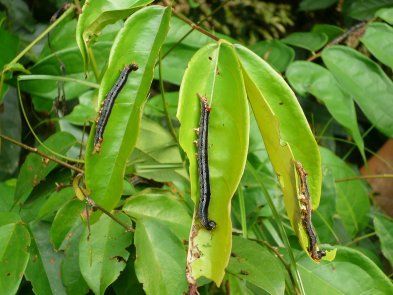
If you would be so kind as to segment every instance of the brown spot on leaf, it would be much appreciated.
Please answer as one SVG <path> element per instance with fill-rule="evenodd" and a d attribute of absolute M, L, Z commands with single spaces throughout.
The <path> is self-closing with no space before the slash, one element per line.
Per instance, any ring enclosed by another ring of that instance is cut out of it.
<path fill-rule="evenodd" d="M 249 272 L 245 270 L 241 270 L 240 273 L 240 274 L 245 275 L 249 275 Z"/>

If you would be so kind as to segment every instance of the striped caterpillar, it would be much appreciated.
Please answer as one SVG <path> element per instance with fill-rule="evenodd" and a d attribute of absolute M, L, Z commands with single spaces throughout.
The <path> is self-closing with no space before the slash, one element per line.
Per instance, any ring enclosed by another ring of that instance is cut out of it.
<path fill-rule="evenodd" d="M 208 131 L 209 117 L 211 108 L 208 104 L 206 97 L 203 97 L 198 94 L 197 95 L 200 100 L 201 108 L 201 112 L 199 125 L 198 132 L 199 135 L 197 143 L 198 145 L 198 166 L 199 174 L 200 196 L 199 206 L 198 210 L 198 214 L 201 224 L 208 230 L 212 230 L 216 227 L 216 223 L 208 218 L 208 212 L 211 194 L 210 189 L 209 169 L 208 160 Z"/>
<path fill-rule="evenodd" d="M 327 254 L 324 250 L 319 250 L 317 243 L 317 237 L 314 231 L 311 218 L 312 216 L 311 200 L 308 188 L 307 179 L 307 173 L 300 162 L 296 161 L 295 165 L 300 181 L 300 191 L 299 198 L 301 206 L 301 217 L 302 225 L 306 232 L 309 240 L 309 246 L 307 250 L 310 254 L 311 258 L 318 261 Z"/>
<path fill-rule="evenodd" d="M 96 120 L 96 130 L 94 138 L 94 153 L 100 151 L 101 146 L 103 139 L 103 135 L 113 107 L 115 100 L 124 86 L 131 71 L 136 71 L 139 67 L 135 64 L 132 64 L 125 66 L 115 84 L 109 92 L 103 102 L 100 109 L 98 117 Z"/>

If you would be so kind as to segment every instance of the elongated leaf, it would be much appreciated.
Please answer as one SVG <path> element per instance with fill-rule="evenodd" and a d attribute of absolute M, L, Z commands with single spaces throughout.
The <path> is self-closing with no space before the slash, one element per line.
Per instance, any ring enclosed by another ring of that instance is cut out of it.
<path fill-rule="evenodd" d="M 81 237 L 79 248 L 79 259 L 80 269 L 83 276 L 91 290 L 96 294 L 103 294 L 108 286 L 116 280 L 120 273 L 125 268 L 129 253 L 125 249 L 132 243 L 133 233 L 126 232 L 124 228 L 106 215 L 102 215 L 98 221 L 91 226 L 89 237 L 87 227 Z M 115 216 L 125 223 L 130 225 L 130 219 L 125 215 L 121 213 L 116 213 Z"/>
<path fill-rule="evenodd" d="M 55 249 L 59 249 L 64 250 L 69 242 L 70 239 L 73 235 L 73 233 L 77 227 L 81 225 L 82 221 L 81 214 L 85 206 L 80 200 L 76 199 L 65 203 L 63 207 L 58 211 L 54 219 L 51 227 L 50 236 Z"/>
<path fill-rule="evenodd" d="M 2 41 L 0 45 L 0 50 L 2 53 L 0 57 L 0 66 L 1 70 L 7 63 L 9 63 L 16 54 L 18 49 L 19 43 L 19 38 L 2 28 L 0 28 L 0 38 Z M 1 103 L 1 98 L 0 101 Z"/>
<path fill-rule="evenodd" d="M 370 18 L 374 16 L 375 12 L 381 8 L 387 7 L 391 7 L 393 5 L 393 1 L 391 0 L 356 0 L 351 2 L 350 3 L 350 7 L 349 5 L 348 12 L 349 16 L 356 19 L 361 20 Z"/>
<path fill-rule="evenodd" d="M 213 280 L 219 286 L 224 276 L 224 270 L 229 260 L 231 245 L 231 238 L 230 201 L 238 185 L 244 169 L 248 146 L 249 124 L 249 113 L 241 70 L 233 46 L 224 42 L 219 42 L 218 44 L 208 45 L 199 50 L 190 62 L 182 81 L 178 111 L 177 116 L 181 124 L 179 136 L 179 141 L 189 160 L 190 164 L 191 196 L 197 209 L 199 202 L 199 185 L 196 152 L 196 147 L 193 141 L 197 139 L 197 135 L 193 130 L 199 126 L 200 104 L 197 94 L 206 96 L 211 109 L 210 116 L 208 144 L 208 153 L 210 174 L 211 200 L 209 208 L 209 218 L 215 221 L 217 226 L 212 232 L 201 227 L 199 219 L 194 210 L 194 219 L 189 242 L 190 247 L 188 263 L 189 275 L 195 279 L 203 276 Z"/>
<path fill-rule="evenodd" d="M 103 207 L 109 210 L 113 209 L 119 200 L 122 192 L 124 171 L 126 162 L 134 147 L 138 136 L 142 112 L 148 93 L 153 76 L 153 70 L 161 46 L 167 34 L 170 17 L 170 8 L 165 8 L 158 6 L 150 6 L 139 11 L 128 19 L 116 39 L 111 51 L 108 67 L 100 85 L 99 98 L 100 103 L 113 86 L 118 78 L 120 72 L 124 67 L 132 62 L 136 63 L 140 68 L 136 71 L 131 73 L 123 89 L 117 97 L 104 134 L 104 140 L 100 152 L 93 155 L 95 126 L 92 128 L 86 152 L 86 183 L 92 194 L 92 198 Z"/>
<path fill-rule="evenodd" d="M 383 63 L 392 68 L 393 68 L 393 28 L 387 24 L 381 23 L 372 23 L 367 26 L 366 33 L 362 36 L 361 41 L 374 56 Z"/>
<path fill-rule="evenodd" d="M 322 51 L 322 58 L 327 67 L 333 74 L 343 90 L 352 95 L 359 106 L 370 121 L 382 132 L 388 136 L 393 137 L 393 116 L 390 115 L 393 113 L 393 83 L 386 75 L 380 67 L 374 62 L 360 53 L 350 48 L 343 46 L 333 46 Z"/>
<path fill-rule="evenodd" d="M 299 7 L 300 9 L 301 10 L 306 11 L 310 11 L 315 10 L 324 9 L 330 6 L 331 6 L 339 0 L 302 0 Z"/>
<path fill-rule="evenodd" d="M 393 25 L 393 7 L 391 8 L 383 8 L 377 11 L 375 15 L 375 16 L 379 17 L 390 24 Z"/>
<path fill-rule="evenodd" d="M 82 12 L 79 16 L 76 33 L 76 39 L 84 61 L 85 69 L 88 62 L 88 48 L 95 38 L 105 26 L 127 17 L 140 8 L 152 2 L 152 0 L 120 0 L 116 1 L 98 0 L 93 1 L 87 0 L 83 6 Z"/>
<path fill-rule="evenodd" d="M 328 41 L 332 41 L 335 38 L 344 33 L 344 30 L 341 28 L 337 26 L 329 24 L 315 24 L 312 29 L 312 32 L 317 33 L 324 34 L 328 36 Z"/>
<path fill-rule="evenodd" d="M 64 287 L 61 280 L 61 274 L 60 267 L 63 256 L 60 252 L 55 252 L 49 240 L 49 233 L 50 225 L 42 222 L 29 223 L 29 230 L 31 235 L 32 241 L 30 248 L 30 259 L 26 269 L 25 276 L 27 280 L 31 282 L 35 294 L 57 294 L 61 295 L 66 294 Z"/>
<path fill-rule="evenodd" d="M 11 220 L 3 215 L 8 213 L 1 213 L 0 216 L 0 286 L 2 294 L 16 294 L 29 259 L 29 255 L 28 248 L 30 244 L 30 236 L 28 231 L 23 224 L 16 220 Z M 8 223 L 5 219 L 9 219 Z"/>
<path fill-rule="evenodd" d="M 352 181 L 336 183 L 336 190 L 337 194 L 336 207 L 337 212 L 340 217 L 343 224 L 349 235 L 352 237 L 367 225 L 370 206 L 368 196 L 367 188 L 363 181 L 359 180 L 360 181 Z M 324 167 L 331 170 L 334 180 L 338 179 L 356 176 L 359 175 L 342 160 L 329 150 L 321 147 L 320 149 L 322 156 Z"/>
<path fill-rule="evenodd" d="M 157 190 L 151 191 L 143 191 L 127 200 L 123 207 L 123 211 L 137 220 L 148 217 L 168 226 L 174 233 L 182 239 L 186 239 L 191 225 L 191 217 L 187 209 L 185 202 L 176 198 L 168 192 Z"/>
<path fill-rule="evenodd" d="M 57 164 L 51 161 L 46 164 L 39 155 L 31 153 L 28 156 L 22 166 L 19 174 L 14 197 L 15 202 L 24 203 L 29 196 L 35 186 L 39 184 L 56 166 Z M 63 155 L 75 144 L 75 138 L 71 134 L 63 132 L 58 132 L 50 137 L 44 142 L 45 146 L 58 153 Z M 38 149 L 47 154 L 52 154 L 45 149 L 46 148 L 40 146 Z"/>
<path fill-rule="evenodd" d="M 286 73 L 288 79 L 292 86 L 299 94 L 303 95 L 308 92 L 313 95 L 324 103 L 331 114 L 339 123 L 349 130 L 357 145 L 365 161 L 364 147 L 364 143 L 359 130 L 357 123 L 356 113 L 354 103 L 352 99 L 349 95 L 342 91 L 334 77 L 328 70 L 314 63 L 303 61 L 299 61 L 291 64 Z"/>
<path fill-rule="evenodd" d="M 278 40 L 268 40 L 266 41 L 262 41 L 255 44 L 251 47 L 253 51 L 265 60 L 278 71 L 283 72 L 292 61 L 293 61 L 295 54 L 294 50 L 290 47 Z"/>
<path fill-rule="evenodd" d="M 143 218 L 137 222 L 135 236 L 136 256 L 135 269 L 138 280 L 142 283 L 146 294 L 160 294 L 164 295 L 168 294 L 183 294 L 187 288 L 187 284 L 185 270 L 186 256 L 186 252 L 182 243 L 166 226 L 154 220 L 147 218 Z"/>
<path fill-rule="evenodd" d="M 383 253 L 385 257 L 389 260 L 390 264 L 393 265 L 393 220 L 390 218 L 386 216 L 379 214 L 377 214 L 374 218 L 374 222 L 375 230 L 381 242 L 382 253 Z"/>
<path fill-rule="evenodd" d="M 387 276 L 368 258 L 360 252 L 346 247 L 338 246 L 336 257 L 333 262 L 325 262 L 323 261 L 319 264 L 314 264 L 308 259 L 304 257 L 298 262 L 298 266 L 306 293 L 307 294 L 319 294 L 323 295 L 342 294 L 350 295 L 363 294 L 391 294 L 393 291 L 393 285 Z"/>
<path fill-rule="evenodd" d="M 238 237 L 233 237 L 233 248 L 231 258 L 227 270 L 227 272 L 253 284 L 261 288 L 270 294 L 284 294 L 285 286 L 285 277 L 283 267 L 278 259 L 266 249 L 254 242 Z"/>
<path fill-rule="evenodd" d="M 295 32 L 280 40 L 283 42 L 290 45 L 306 49 L 311 51 L 315 51 L 321 48 L 327 43 L 328 39 L 327 35 L 313 32 Z"/>
<path fill-rule="evenodd" d="M 68 187 L 58 191 L 56 191 L 51 194 L 44 204 L 40 209 L 37 218 L 40 219 L 49 216 L 53 214 L 59 209 L 67 202 L 71 200 L 75 195 L 73 188 L 69 187 Z"/>

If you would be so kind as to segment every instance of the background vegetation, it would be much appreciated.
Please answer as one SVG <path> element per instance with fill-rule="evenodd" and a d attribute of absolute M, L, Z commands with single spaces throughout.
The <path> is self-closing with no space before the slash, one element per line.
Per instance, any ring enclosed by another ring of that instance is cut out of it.
<path fill-rule="evenodd" d="M 320 203 L 312 218 L 322 249 L 337 250 L 335 260 L 316 263 L 309 258 L 290 217 L 281 189 L 264 144 L 267 135 L 258 129 L 259 124 L 273 123 L 250 111 L 249 147 L 235 137 L 237 129 L 248 133 L 241 102 L 220 106 L 233 116 L 225 123 L 236 122 L 233 128 L 224 130 L 233 137 L 229 144 L 220 146 L 223 154 L 230 152 L 233 160 L 230 167 L 220 167 L 230 175 L 241 175 L 243 151 L 247 159 L 240 183 L 231 201 L 232 247 L 225 247 L 224 238 L 215 245 L 217 261 L 203 263 L 203 267 L 225 264 L 221 270 L 203 270 L 197 282 L 199 294 L 388 294 L 392 293 L 393 238 L 392 199 L 382 204 L 366 179 L 392 179 L 393 162 L 377 152 L 393 135 L 393 0 L 213 1 L 173 0 L 173 10 L 152 7 L 133 13 L 153 1 L 119 1 L 115 4 L 102 0 L 90 0 L 91 18 L 79 16 L 82 3 L 75 1 L 64 6 L 65 1 L 44 1 L 0 0 L 0 130 L 1 142 L 0 165 L 0 288 L 4 294 L 179 294 L 196 291 L 186 283 L 187 252 L 194 207 L 190 185 L 194 180 L 188 151 L 193 150 L 181 136 L 188 133 L 178 128 L 198 116 L 184 100 L 185 94 L 199 79 L 193 79 L 203 65 L 191 63 L 182 83 L 183 76 L 191 59 L 195 60 L 215 44 L 215 36 L 249 48 L 274 68 L 294 90 L 320 149 L 323 181 Z M 113 142 L 122 142 L 122 155 L 133 152 L 123 160 L 125 175 L 121 182 L 105 183 L 107 171 L 117 166 L 111 159 L 103 162 L 91 155 L 91 136 L 99 103 L 116 80 L 122 58 L 133 44 L 142 44 L 150 50 L 140 54 L 146 61 L 146 69 L 137 88 L 134 105 L 111 126 Z M 303 115 L 295 110 L 292 116 L 278 116 L 280 126 L 296 140 L 292 150 L 309 148 L 309 139 L 302 143 L 304 128 L 296 128 Z M 235 47 L 243 68 L 234 74 L 241 78 L 221 84 L 232 90 L 251 69 L 247 68 L 246 48 Z M 229 43 L 223 42 L 221 67 L 236 68 Z M 265 66 L 257 76 L 274 86 L 280 80 Z M 382 172 L 371 173 L 366 161 L 375 158 L 388 168 Z M 84 183 L 102 194 L 90 198 Z M 141 123 L 138 115 L 147 95 Z M 217 204 L 213 212 L 224 212 L 221 205 Z M 198 29 L 189 33 L 193 21 Z M 230 255 L 228 267 L 224 256 Z M 272 95 L 283 96 L 284 91 Z"/>

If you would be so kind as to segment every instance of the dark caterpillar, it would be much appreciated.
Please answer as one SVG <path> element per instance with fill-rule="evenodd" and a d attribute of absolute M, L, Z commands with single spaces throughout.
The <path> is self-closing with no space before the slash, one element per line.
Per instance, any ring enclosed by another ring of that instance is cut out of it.
<path fill-rule="evenodd" d="M 198 211 L 198 215 L 201 223 L 207 230 L 212 230 L 216 227 L 216 223 L 208 218 L 208 211 L 210 200 L 211 195 L 210 188 L 209 169 L 208 162 L 208 129 L 210 110 L 206 97 L 203 97 L 197 94 L 201 104 L 201 112 L 199 125 L 198 154 L 198 167 L 199 173 L 200 195 L 200 199 Z"/>
<path fill-rule="evenodd" d="M 297 172 L 299 176 L 300 180 L 300 193 L 299 198 L 301 205 L 301 219 L 303 227 L 307 233 L 309 240 L 309 244 L 308 251 L 314 260 L 318 261 L 327 254 L 324 250 L 319 250 L 317 243 L 317 238 L 312 225 L 312 218 L 311 220 L 312 215 L 311 200 L 307 182 L 307 173 L 300 162 L 296 162 L 295 164 Z"/>
<path fill-rule="evenodd" d="M 115 84 L 109 92 L 106 97 L 102 103 L 96 123 L 97 123 L 96 130 L 94 138 L 94 152 L 100 152 L 101 144 L 103 140 L 103 136 L 107 122 L 108 122 L 115 100 L 124 86 L 131 71 L 136 71 L 139 67 L 135 64 L 132 64 L 125 66 Z"/>

